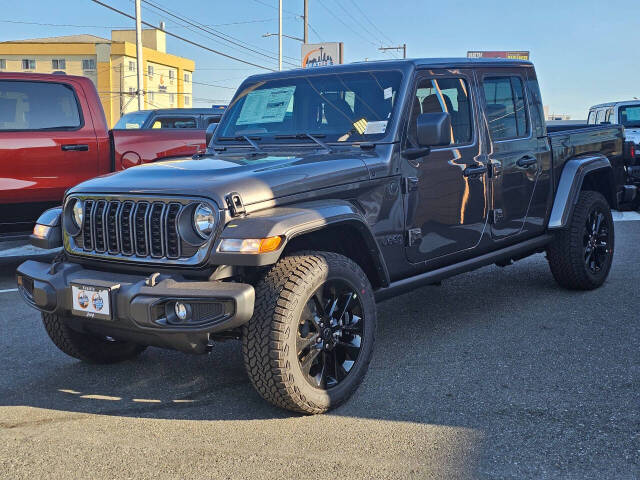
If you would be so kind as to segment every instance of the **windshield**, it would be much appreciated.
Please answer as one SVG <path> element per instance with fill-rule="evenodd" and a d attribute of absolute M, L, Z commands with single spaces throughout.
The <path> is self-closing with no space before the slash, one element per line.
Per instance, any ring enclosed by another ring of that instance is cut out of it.
<path fill-rule="evenodd" d="M 276 78 L 244 86 L 232 102 L 216 133 L 216 141 L 242 140 L 242 136 L 249 136 L 258 143 L 297 139 L 301 141 L 312 142 L 307 133 L 328 142 L 371 141 L 383 138 L 390 122 L 402 80 L 402 74 L 398 71 L 369 71 L 355 73 L 312 75 L 306 77 Z"/>
<path fill-rule="evenodd" d="M 636 127 L 640 128 L 640 105 L 631 105 L 629 106 L 619 107 L 619 123 L 626 127 Z"/>
<path fill-rule="evenodd" d="M 149 115 L 149 112 L 132 112 L 128 113 L 121 117 L 114 127 L 114 129 L 138 129 L 142 128 Z"/>

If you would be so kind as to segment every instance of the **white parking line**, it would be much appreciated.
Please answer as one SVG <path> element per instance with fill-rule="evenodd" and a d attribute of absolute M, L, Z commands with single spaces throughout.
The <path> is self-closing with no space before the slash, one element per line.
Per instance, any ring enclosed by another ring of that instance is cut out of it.
<path fill-rule="evenodd" d="M 19 290 L 16 288 L 12 288 L 14 289 L 8 289 L 0 290 L 0 293 L 7 293 L 12 292 L 16 292 Z"/>
<path fill-rule="evenodd" d="M 632 211 L 618 212 L 620 211 L 614 211 L 612 212 L 613 220 L 616 221 L 636 221 L 640 220 L 640 213 Z"/>

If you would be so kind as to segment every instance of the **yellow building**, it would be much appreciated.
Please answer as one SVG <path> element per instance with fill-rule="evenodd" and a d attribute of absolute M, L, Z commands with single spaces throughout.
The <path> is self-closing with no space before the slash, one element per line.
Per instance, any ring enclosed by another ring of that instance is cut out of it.
<path fill-rule="evenodd" d="M 113 126 L 122 114 L 139 109 L 135 94 L 137 87 L 135 30 L 112 30 L 111 40 L 87 34 L 2 42 L 0 46 L 0 71 L 43 73 L 63 72 L 70 75 L 79 75 L 91 78 L 98 90 L 109 126 Z M 145 109 L 192 107 L 192 77 L 195 66 L 195 61 L 166 53 L 166 33 L 156 29 L 145 29 L 142 36 L 143 50 Z"/>

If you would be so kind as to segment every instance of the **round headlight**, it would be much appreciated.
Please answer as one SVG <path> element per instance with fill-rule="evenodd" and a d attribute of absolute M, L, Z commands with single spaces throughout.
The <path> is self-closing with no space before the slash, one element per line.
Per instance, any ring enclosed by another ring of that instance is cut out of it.
<path fill-rule="evenodd" d="M 72 217 L 77 228 L 81 228 L 83 223 L 84 210 L 84 206 L 82 201 L 78 199 L 74 199 L 72 207 Z"/>
<path fill-rule="evenodd" d="M 203 239 L 207 239 L 213 231 L 215 224 L 214 214 L 212 209 L 207 205 L 200 203 L 194 211 L 193 223 L 196 231 Z"/>

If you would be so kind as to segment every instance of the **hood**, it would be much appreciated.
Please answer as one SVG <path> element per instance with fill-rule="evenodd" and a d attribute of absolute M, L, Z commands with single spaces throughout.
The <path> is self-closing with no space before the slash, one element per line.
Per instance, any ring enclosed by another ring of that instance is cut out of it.
<path fill-rule="evenodd" d="M 354 147 L 354 151 L 342 150 L 330 154 L 315 152 L 283 156 L 274 154 L 256 156 L 241 154 L 224 154 L 216 156 L 211 155 L 199 158 L 184 158 L 141 165 L 119 172 L 95 178 L 75 186 L 68 193 L 140 194 L 204 196 L 213 200 L 222 208 L 225 204 L 224 197 L 231 192 L 240 193 L 245 206 L 281 197 L 332 186 L 337 186 L 370 179 L 365 159 L 376 155 Z"/>
<path fill-rule="evenodd" d="M 640 144 L 640 128 L 631 128 L 627 127 L 624 131 L 625 139 L 627 141 L 632 141 L 636 143 L 636 144 Z"/>

